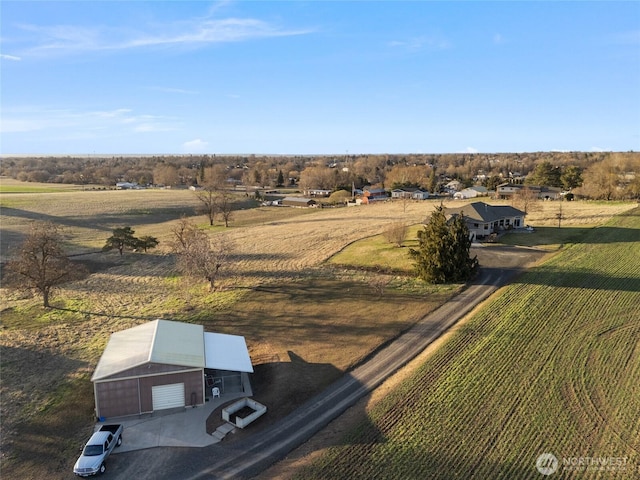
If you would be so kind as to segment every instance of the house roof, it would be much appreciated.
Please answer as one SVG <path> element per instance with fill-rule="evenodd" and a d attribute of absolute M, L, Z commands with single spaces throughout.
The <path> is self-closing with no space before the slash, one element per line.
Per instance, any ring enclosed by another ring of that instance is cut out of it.
<path fill-rule="evenodd" d="M 372 194 L 386 194 L 386 190 L 383 188 L 375 188 L 368 186 L 366 186 L 363 188 L 363 192 L 368 192 Z"/>
<path fill-rule="evenodd" d="M 308 205 L 309 204 L 314 203 L 318 203 L 314 200 L 301 197 L 285 197 L 282 201 L 282 202 Z"/>
<path fill-rule="evenodd" d="M 417 187 L 406 187 L 404 188 L 398 188 L 391 190 L 394 192 L 409 192 L 413 193 L 416 192 L 420 192 L 424 193 L 427 191 Z"/>
<path fill-rule="evenodd" d="M 483 202 L 474 202 L 458 208 L 448 208 L 446 212 L 449 215 L 456 215 L 462 213 L 465 217 L 482 222 L 492 222 L 509 217 L 515 217 L 519 216 L 524 217 L 525 213 L 513 207 L 504 205 L 495 206 L 487 204 Z"/>
<path fill-rule="evenodd" d="M 197 368 L 213 368 L 238 371 L 253 371 L 244 338 L 232 335 L 212 334 L 205 334 L 204 326 L 166 320 L 156 320 L 112 334 L 98 363 L 91 380 L 96 381 L 147 363 L 155 363 Z M 215 338 L 207 342 L 207 338 Z"/>

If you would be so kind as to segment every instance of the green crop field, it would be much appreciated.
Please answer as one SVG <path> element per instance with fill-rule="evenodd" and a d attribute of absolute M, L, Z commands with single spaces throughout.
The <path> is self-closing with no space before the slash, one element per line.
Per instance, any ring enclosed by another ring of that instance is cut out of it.
<path fill-rule="evenodd" d="M 542 479 L 535 462 L 542 453 L 552 453 L 557 459 L 555 478 L 595 479 L 600 478 L 632 479 L 640 477 L 640 208 L 636 208 L 585 234 L 580 242 L 569 246 L 544 263 L 523 274 L 467 321 L 407 380 L 372 407 L 367 418 L 327 452 L 297 474 L 298 479 L 432 479 Z"/>

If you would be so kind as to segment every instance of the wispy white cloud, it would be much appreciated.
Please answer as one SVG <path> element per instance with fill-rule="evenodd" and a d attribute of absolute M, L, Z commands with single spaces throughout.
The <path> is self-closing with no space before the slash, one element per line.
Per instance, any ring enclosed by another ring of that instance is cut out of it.
<path fill-rule="evenodd" d="M 401 48 L 412 51 L 427 50 L 445 50 L 451 48 L 452 46 L 451 42 L 445 38 L 437 36 L 417 36 L 419 37 L 414 37 L 404 40 L 393 40 L 388 42 L 388 46 L 396 48 Z"/>
<path fill-rule="evenodd" d="M 192 90 L 177 88 L 166 87 L 152 86 L 154 87 L 149 87 L 150 90 L 167 93 L 174 93 L 178 94 L 195 95 L 199 93 L 199 92 Z"/>
<path fill-rule="evenodd" d="M 496 45 L 500 45 L 505 43 L 505 38 L 499 33 L 495 33 L 493 36 L 493 43 Z"/>
<path fill-rule="evenodd" d="M 248 18 L 230 18 L 221 20 L 208 20 L 195 23 L 188 22 L 188 28 L 178 28 L 176 32 L 167 34 L 161 34 L 154 33 L 142 35 L 124 42 L 114 48 L 128 48 L 154 46 L 191 45 L 236 42 L 261 38 L 277 37 L 308 34 L 310 30 L 301 29 L 297 30 L 282 29 L 261 20 Z"/>
<path fill-rule="evenodd" d="M 103 42 L 101 38 L 106 32 L 98 28 L 92 28 L 73 25 L 65 25 L 43 26 L 31 24 L 20 24 L 15 27 L 21 30 L 25 31 L 32 35 L 31 46 L 26 49 L 31 52 L 47 52 L 67 50 L 95 50 L 100 49 Z"/>
<path fill-rule="evenodd" d="M 178 130 L 181 122 L 172 118 L 143 114 L 136 115 L 131 109 L 123 108 L 108 110 L 89 110 L 83 111 L 77 110 L 30 106 L 31 107 L 9 108 L 4 109 L 0 124 L 0 132 L 5 133 L 32 132 L 45 130 L 50 131 L 57 131 L 72 129 L 79 133 L 93 131 L 108 131 L 112 134 L 119 134 Z"/>
<path fill-rule="evenodd" d="M 184 151 L 188 153 L 197 153 L 205 151 L 207 146 L 208 146 L 208 142 L 198 138 L 190 141 L 184 142 L 182 146 Z"/>
<path fill-rule="evenodd" d="M 237 42 L 268 38 L 311 34 L 314 29 L 304 28 L 288 28 L 254 18 L 229 18 L 219 19 L 211 18 L 210 14 L 204 18 L 194 18 L 162 24 L 147 24 L 135 30 L 104 26 L 89 27 L 72 25 L 61 25 L 45 26 L 22 24 L 17 27 L 28 32 L 35 38 L 27 51 L 33 54 L 42 53 L 52 54 L 56 52 L 62 54 L 96 51 L 111 51 L 157 47 L 200 47 L 213 44 Z"/>
<path fill-rule="evenodd" d="M 0 59 L 7 60 L 16 61 L 20 61 L 21 59 L 22 58 L 17 56 L 5 54 L 0 54 Z"/>

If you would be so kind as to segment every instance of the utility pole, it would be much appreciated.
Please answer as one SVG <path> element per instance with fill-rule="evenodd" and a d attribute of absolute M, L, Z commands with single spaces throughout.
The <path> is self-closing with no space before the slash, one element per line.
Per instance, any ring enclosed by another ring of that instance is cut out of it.
<path fill-rule="evenodd" d="M 561 228 L 561 220 L 563 219 L 562 208 L 562 200 L 560 200 L 559 212 L 556 215 L 556 216 L 558 220 L 558 228 Z"/>

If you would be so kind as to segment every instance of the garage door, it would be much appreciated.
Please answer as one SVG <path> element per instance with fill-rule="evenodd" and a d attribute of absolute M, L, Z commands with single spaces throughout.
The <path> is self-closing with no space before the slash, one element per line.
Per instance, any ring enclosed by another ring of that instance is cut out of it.
<path fill-rule="evenodd" d="M 152 387 L 153 411 L 186 406 L 185 405 L 184 383 L 179 383 L 173 384 Z"/>

